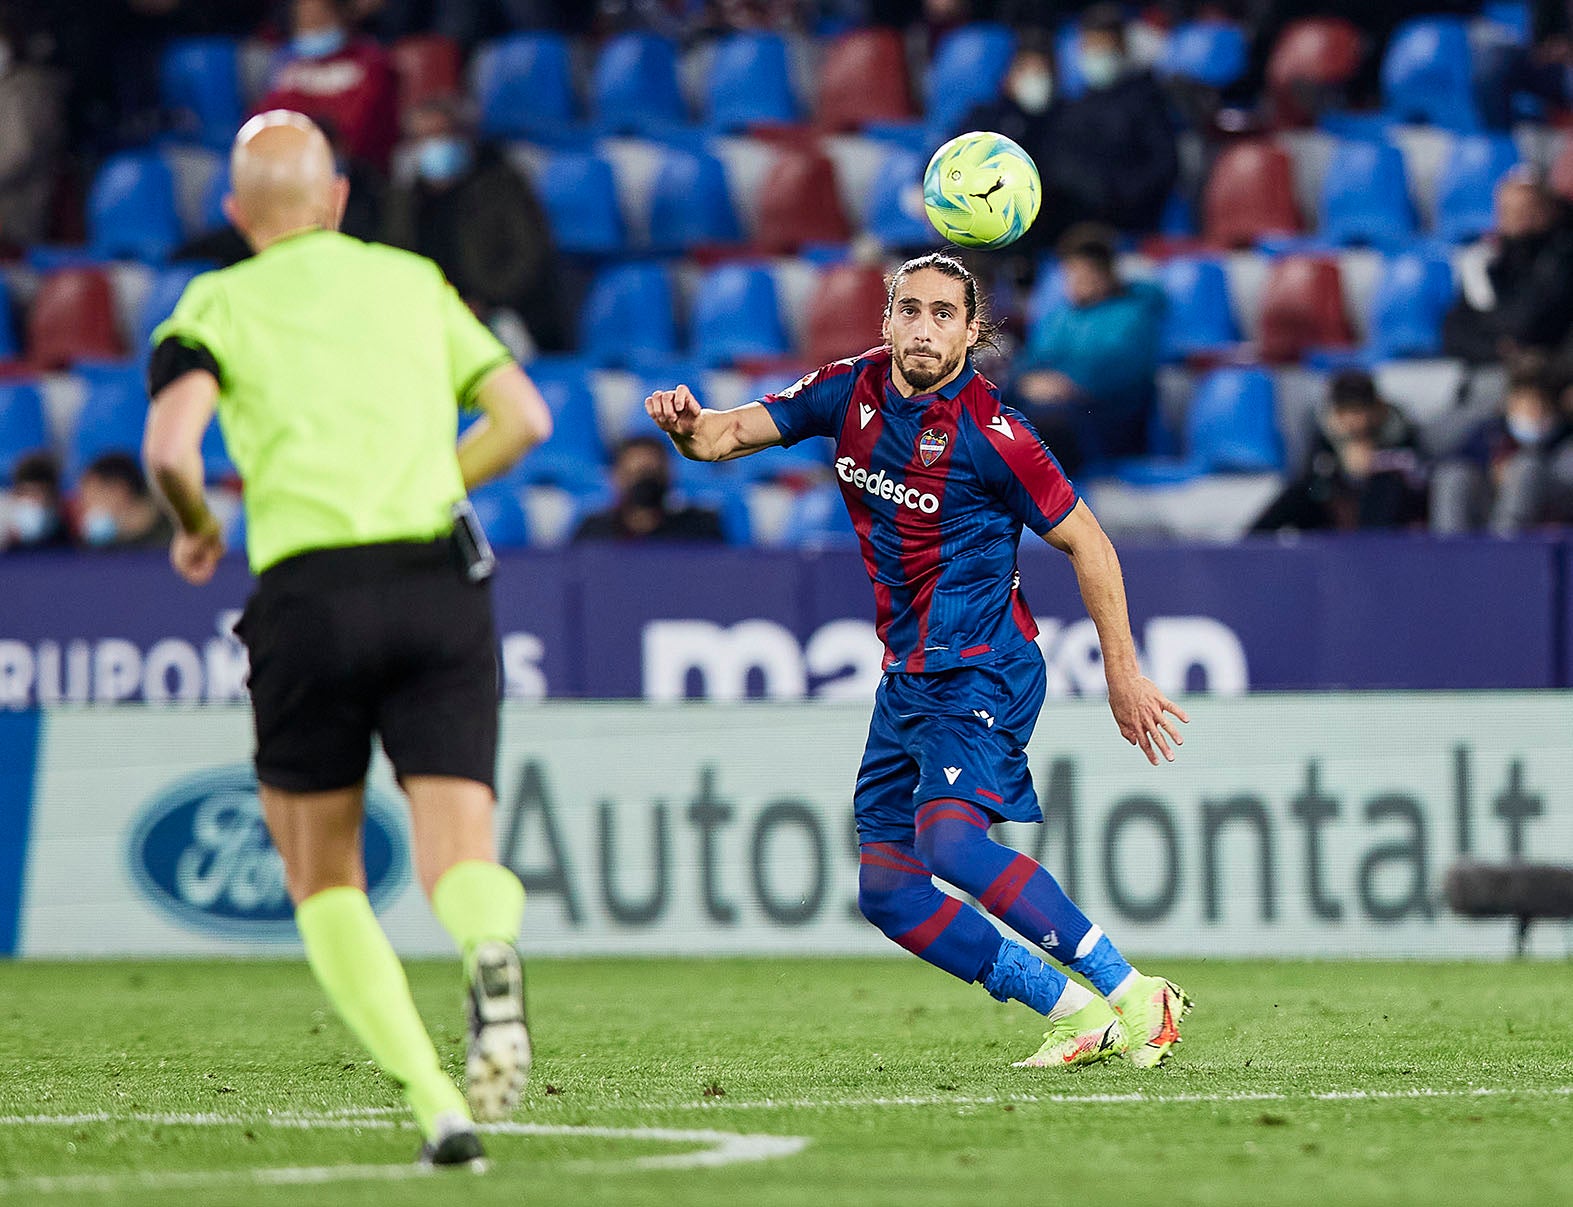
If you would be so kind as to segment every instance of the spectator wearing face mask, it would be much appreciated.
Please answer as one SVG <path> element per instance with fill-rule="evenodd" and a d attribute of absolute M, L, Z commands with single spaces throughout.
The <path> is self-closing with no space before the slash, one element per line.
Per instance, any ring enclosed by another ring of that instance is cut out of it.
<path fill-rule="evenodd" d="M 69 534 L 62 517 L 60 468 L 56 459 L 48 453 L 39 452 L 23 455 L 12 467 L 9 495 L 0 511 L 0 547 L 9 553 L 15 553 L 68 548 L 70 544 Z"/>
<path fill-rule="evenodd" d="M 1431 494 L 1432 531 L 1454 534 L 1486 529 L 1498 535 L 1511 535 L 1542 524 L 1573 524 L 1573 426 L 1558 402 L 1561 383 L 1553 378 L 1542 356 L 1524 353 L 1513 362 L 1500 414 L 1485 422 L 1435 472 Z"/>
<path fill-rule="evenodd" d="M 724 537 L 720 516 L 710 509 L 695 507 L 672 508 L 669 501 L 671 478 L 669 445 L 665 440 L 652 436 L 635 436 L 624 440 L 615 453 L 612 470 L 616 499 L 611 507 L 585 517 L 574 534 L 574 542 L 605 541 L 667 541 L 720 542 Z"/>
<path fill-rule="evenodd" d="M 151 497 L 146 479 L 136 458 L 128 454 L 115 452 L 100 456 L 84 470 L 78 486 L 78 533 L 81 545 L 91 549 L 163 549 L 168 547 L 174 535 L 171 523 Z"/>
<path fill-rule="evenodd" d="M 294 0 L 288 53 L 266 96 L 255 106 L 255 113 L 281 108 L 299 112 L 335 129 L 349 158 L 363 161 L 385 174 L 398 134 L 396 79 L 389 55 L 376 41 L 353 34 L 354 0 Z"/>
<path fill-rule="evenodd" d="M 389 191 L 383 240 L 434 259 L 466 302 L 522 357 L 530 349 L 513 345 L 507 330 L 522 323 L 534 348 L 551 351 L 567 348 L 566 314 L 558 282 L 559 268 L 544 210 L 527 180 L 493 146 L 475 141 L 454 100 L 434 100 L 413 108 L 407 120 L 408 144 L 412 153 L 413 176 Z"/>

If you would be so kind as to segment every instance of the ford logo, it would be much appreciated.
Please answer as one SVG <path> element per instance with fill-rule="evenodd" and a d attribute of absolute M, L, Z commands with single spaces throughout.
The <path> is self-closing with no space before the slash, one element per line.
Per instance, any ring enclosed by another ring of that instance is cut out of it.
<path fill-rule="evenodd" d="M 179 922 L 192 928 L 238 938 L 289 940 L 296 936 L 292 906 L 286 890 L 283 864 L 266 831 L 253 767 L 241 764 L 205 770 L 182 779 L 148 801 L 132 832 L 128 854 L 133 876 L 144 895 Z M 388 795 L 368 789 L 365 800 L 364 859 L 370 902 L 379 911 L 402 891 L 408 874 L 407 848 L 397 805 Z"/>

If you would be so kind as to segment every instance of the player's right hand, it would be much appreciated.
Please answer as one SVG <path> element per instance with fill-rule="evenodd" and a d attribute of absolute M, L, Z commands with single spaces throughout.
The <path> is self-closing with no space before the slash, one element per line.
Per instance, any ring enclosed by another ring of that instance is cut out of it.
<path fill-rule="evenodd" d="M 645 410 L 660 429 L 675 436 L 688 436 L 693 434 L 699 419 L 702 408 L 688 387 L 680 384 L 674 390 L 656 391 L 645 399 Z"/>

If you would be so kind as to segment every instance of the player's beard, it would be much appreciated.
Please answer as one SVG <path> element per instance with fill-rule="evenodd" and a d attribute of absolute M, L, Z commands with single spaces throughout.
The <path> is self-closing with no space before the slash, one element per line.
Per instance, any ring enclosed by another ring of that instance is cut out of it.
<path fill-rule="evenodd" d="M 930 358 L 903 353 L 896 356 L 896 363 L 904 379 L 918 393 L 927 392 L 957 369 L 965 353 L 958 353 L 950 359 Z"/>

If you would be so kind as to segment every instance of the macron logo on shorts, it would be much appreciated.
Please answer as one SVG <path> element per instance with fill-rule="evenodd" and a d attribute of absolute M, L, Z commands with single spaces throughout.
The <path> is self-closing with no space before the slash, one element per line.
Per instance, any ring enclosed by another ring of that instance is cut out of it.
<path fill-rule="evenodd" d="M 954 786 L 961 772 L 960 767 L 945 767 L 943 770 L 948 783 Z"/>

